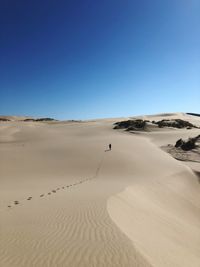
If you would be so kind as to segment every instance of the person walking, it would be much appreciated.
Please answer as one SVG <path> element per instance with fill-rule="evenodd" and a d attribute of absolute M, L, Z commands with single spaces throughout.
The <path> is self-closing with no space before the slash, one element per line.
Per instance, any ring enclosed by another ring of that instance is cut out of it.
<path fill-rule="evenodd" d="M 109 150 L 111 150 L 112 146 L 113 145 L 109 144 Z"/>

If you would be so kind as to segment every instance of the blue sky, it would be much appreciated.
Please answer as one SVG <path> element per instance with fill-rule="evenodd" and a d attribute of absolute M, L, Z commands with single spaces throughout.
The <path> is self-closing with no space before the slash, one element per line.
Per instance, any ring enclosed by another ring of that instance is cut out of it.
<path fill-rule="evenodd" d="M 0 115 L 28 115 L 46 117 L 54 117 L 60 119 L 79 119 L 111 117 L 179 111 L 200 113 L 199 105 L 200 89 L 200 0 L 105 0 L 97 1 L 87 0 L 27 1 L 2 0 L 0 6 Z"/>

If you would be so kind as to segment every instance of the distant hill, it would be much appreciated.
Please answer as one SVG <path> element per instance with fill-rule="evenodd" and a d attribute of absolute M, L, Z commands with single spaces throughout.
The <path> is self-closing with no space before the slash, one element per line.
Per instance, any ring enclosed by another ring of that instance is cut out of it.
<path fill-rule="evenodd" d="M 0 121 L 8 122 L 9 121 L 17 121 L 32 122 L 43 122 L 58 121 L 52 118 L 36 118 L 25 116 L 0 116 Z"/>
<path fill-rule="evenodd" d="M 31 121 L 39 122 L 50 121 L 58 121 L 52 118 L 39 118 L 37 119 L 29 118 L 24 120 L 22 120 L 26 122 Z"/>

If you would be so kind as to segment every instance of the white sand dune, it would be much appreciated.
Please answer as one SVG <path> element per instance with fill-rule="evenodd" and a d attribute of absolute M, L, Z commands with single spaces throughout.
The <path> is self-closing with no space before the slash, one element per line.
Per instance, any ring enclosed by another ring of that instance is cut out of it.
<path fill-rule="evenodd" d="M 3 122 L 0 126 L 0 254 L 0 266 L 10 267 L 49 266 L 68 266 L 72 267 L 81 266 L 93 267 L 97 266 L 144 267 L 148 266 L 165 267 L 193 267 L 200 266 L 200 185 L 197 178 L 187 166 L 177 161 L 157 147 L 176 139 L 179 134 L 194 134 L 199 130 L 169 130 L 136 135 L 114 130 L 111 125 L 119 119 L 105 119 L 83 122 L 56 122 L 52 124 L 31 122 Z M 113 151 L 106 151 L 108 143 L 112 143 Z M 175 117 L 185 116 L 190 120 L 191 116 L 183 114 L 174 114 Z M 200 118 L 191 118 L 198 123 Z"/>

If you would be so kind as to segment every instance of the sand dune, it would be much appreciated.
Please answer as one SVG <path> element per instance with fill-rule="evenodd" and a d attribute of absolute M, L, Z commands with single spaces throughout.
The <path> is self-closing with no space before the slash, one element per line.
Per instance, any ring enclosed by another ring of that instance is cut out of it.
<path fill-rule="evenodd" d="M 119 194 L 111 197 L 108 202 L 108 210 L 111 216 L 120 228 L 128 237 L 132 239 L 135 246 L 139 251 L 143 251 L 144 255 L 153 266 L 199 266 L 200 262 L 200 238 L 199 234 L 200 224 L 199 218 L 200 212 L 200 201 L 199 197 L 200 191 L 200 186 L 194 174 L 184 166 L 179 165 L 170 158 L 161 152 L 156 151 L 153 154 L 153 148 L 151 148 L 151 158 L 148 156 L 142 159 L 148 161 L 145 167 L 146 169 L 146 174 L 141 170 L 140 175 L 134 183 Z M 157 167 L 154 173 L 151 166 Z"/>
<path fill-rule="evenodd" d="M 135 134 L 113 130 L 113 123 L 122 118 L 87 121 L 83 122 L 55 122 L 51 124 L 46 123 L 13 121 L 0 124 L 0 233 L 0 265 L 5 267 L 42 266 L 103 266 L 144 267 L 148 266 L 169 267 L 195 267 L 200 265 L 200 185 L 197 177 L 187 165 L 177 161 L 158 147 L 189 134 L 196 134 L 198 129 L 188 131 L 169 129 L 149 133 Z M 186 118 L 194 123 L 200 124 L 200 118 L 189 115 L 175 113 L 169 117 Z M 108 143 L 112 143 L 113 151 L 106 151 Z M 156 119 L 163 118 L 160 114 Z"/>

